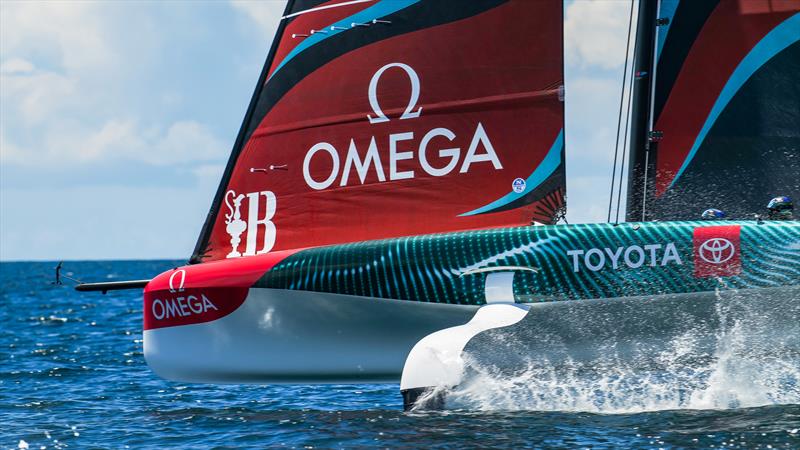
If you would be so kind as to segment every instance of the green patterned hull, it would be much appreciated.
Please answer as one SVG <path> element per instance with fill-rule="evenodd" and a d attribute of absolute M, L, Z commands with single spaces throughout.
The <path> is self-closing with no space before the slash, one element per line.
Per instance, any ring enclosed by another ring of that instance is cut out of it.
<path fill-rule="evenodd" d="M 420 236 L 307 249 L 289 256 L 261 277 L 255 287 L 331 293 L 378 298 L 451 304 L 482 305 L 486 303 L 487 277 L 496 272 L 513 272 L 513 300 L 521 303 L 663 295 L 737 289 L 771 288 L 800 285 L 800 222 L 751 222 L 685 222 L 563 225 L 509 228 Z"/>
<path fill-rule="evenodd" d="M 440 385 L 459 386 L 463 367 L 457 363 L 465 350 L 483 364 L 513 371 L 531 361 L 579 361 L 582 355 L 605 355 L 605 349 L 617 349 L 609 357 L 638 361 L 690 336 L 699 359 L 706 358 L 729 322 L 741 320 L 747 330 L 763 329 L 766 345 L 788 353 L 797 352 L 800 287 L 800 222 L 675 222 L 613 225 L 603 224 L 525 227 L 420 236 L 316 248 L 183 267 L 165 273 L 151 281 L 145 291 L 144 352 L 149 365 L 166 378 L 195 382 L 354 382 L 399 381 L 406 392 Z M 206 313 L 195 311 L 197 304 L 179 303 L 190 296 L 206 299 L 214 307 Z M 178 305 L 169 316 L 165 303 L 171 300 Z"/>

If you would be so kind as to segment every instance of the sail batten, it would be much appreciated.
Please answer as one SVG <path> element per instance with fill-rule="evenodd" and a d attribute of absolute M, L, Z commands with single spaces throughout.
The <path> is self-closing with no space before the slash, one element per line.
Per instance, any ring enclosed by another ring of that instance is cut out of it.
<path fill-rule="evenodd" d="M 558 96 L 559 88 L 537 91 L 506 94 L 473 99 L 450 101 L 444 101 L 436 103 L 420 104 L 419 107 L 424 108 L 427 114 L 446 114 L 471 110 L 486 110 L 494 108 L 512 109 L 524 107 L 526 103 L 537 101 L 547 101 Z M 338 116 L 326 116 L 306 121 L 295 123 L 263 126 L 254 132 L 250 137 L 258 137 L 295 131 L 309 128 L 340 125 L 359 122 L 373 111 L 369 110 Z M 384 114 L 390 117 L 400 117 L 406 108 L 402 106 L 383 110 Z"/>
<path fill-rule="evenodd" d="M 344 32 L 350 31 L 354 26 L 371 24 L 371 21 L 385 17 L 402 9 L 406 8 L 419 2 L 421 0 L 380 0 L 366 9 L 365 9 L 336 22 L 328 24 L 318 29 L 310 29 L 307 36 L 284 57 L 271 73 L 270 78 L 288 62 L 297 55 L 313 46 L 321 43 L 326 40 Z M 356 5 L 351 3 L 343 6 Z M 315 11 L 321 11 L 319 8 Z"/>

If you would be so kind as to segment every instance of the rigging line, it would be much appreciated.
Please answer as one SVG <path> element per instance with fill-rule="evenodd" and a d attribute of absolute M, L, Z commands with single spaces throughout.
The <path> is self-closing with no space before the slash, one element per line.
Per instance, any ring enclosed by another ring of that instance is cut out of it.
<path fill-rule="evenodd" d="M 650 152 L 649 147 L 645 153 L 645 158 L 644 177 L 642 199 L 642 208 L 641 221 L 644 222 L 646 221 L 647 194 L 647 179 L 649 166 Z"/>
<path fill-rule="evenodd" d="M 616 134 L 615 148 L 610 191 L 607 222 L 611 222 L 611 216 L 614 193 L 614 189 L 619 148 L 619 142 L 623 108 L 626 80 L 627 80 L 628 66 L 632 25 L 633 19 L 634 1 L 632 0 L 631 1 L 626 46 L 625 62 L 623 70 L 623 80 L 621 88 L 619 108 L 617 129 Z"/>
<path fill-rule="evenodd" d="M 615 218 L 615 224 L 619 224 L 619 220 L 621 201 L 621 196 L 623 184 L 623 174 L 625 169 L 628 143 L 626 139 L 623 143 L 623 149 L 620 172 L 618 188 L 617 189 L 617 200 Z M 629 93 L 627 111 L 629 118 L 631 114 L 631 109 L 632 87 Z M 626 118 L 625 131 L 624 136 L 627 136 L 629 127 L 630 120 Z"/>
<path fill-rule="evenodd" d="M 623 146 L 619 182 L 617 190 L 617 201 L 615 219 L 615 224 L 619 224 L 619 218 L 621 202 L 621 195 L 623 184 L 623 175 L 625 168 L 628 144 L 629 138 L 627 140 L 630 121 L 632 114 L 631 106 L 634 88 L 634 78 L 635 64 L 631 64 L 631 76 L 629 85 L 628 98 L 626 110 L 625 131 L 623 135 Z M 638 39 L 634 41 L 633 52 L 635 54 L 639 44 Z M 636 26 L 636 31 L 637 37 L 641 21 L 637 17 Z"/>

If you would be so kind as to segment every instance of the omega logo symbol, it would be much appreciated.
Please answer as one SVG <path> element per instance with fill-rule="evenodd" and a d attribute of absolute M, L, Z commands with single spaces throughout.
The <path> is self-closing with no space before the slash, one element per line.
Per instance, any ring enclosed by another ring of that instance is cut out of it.
<path fill-rule="evenodd" d="M 378 70 L 373 76 L 370 82 L 368 90 L 369 103 L 377 117 L 367 116 L 371 124 L 386 122 L 390 120 L 382 110 L 378 102 L 377 95 L 377 89 L 379 81 L 384 72 L 391 68 L 397 67 L 405 71 L 411 83 L 411 94 L 405 110 L 400 117 L 400 120 L 416 118 L 420 116 L 423 107 L 419 107 L 415 112 L 414 110 L 419 99 L 420 87 L 420 81 L 418 75 L 413 68 L 403 63 L 395 63 L 386 64 Z"/>
<path fill-rule="evenodd" d="M 186 272 L 184 269 L 180 269 L 173 272 L 170 276 L 168 281 L 169 289 L 171 293 L 180 292 L 184 292 L 184 287 L 186 276 Z M 179 281 L 176 290 L 175 283 L 175 279 L 180 275 Z"/>
<path fill-rule="evenodd" d="M 722 238 L 712 238 L 702 243 L 699 249 L 699 255 L 705 262 L 713 264 L 721 264 L 726 262 L 733 258 L 735 251 L 733 243 L 726 239 Z"/>

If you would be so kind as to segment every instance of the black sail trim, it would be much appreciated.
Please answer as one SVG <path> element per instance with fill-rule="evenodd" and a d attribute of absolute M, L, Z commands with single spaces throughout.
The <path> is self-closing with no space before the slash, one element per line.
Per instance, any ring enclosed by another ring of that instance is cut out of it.
<path fill-rule="evenodd" d="M 315 8 L 327 2 L 329 0 L 295 0 L 293 5 L 291 11 L 287 10 L 283 15 L 284 17 L 291 14 L 295 14 L 301 12 L 306 11 L 310 9 Z"/>

